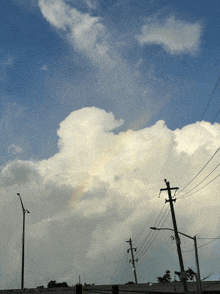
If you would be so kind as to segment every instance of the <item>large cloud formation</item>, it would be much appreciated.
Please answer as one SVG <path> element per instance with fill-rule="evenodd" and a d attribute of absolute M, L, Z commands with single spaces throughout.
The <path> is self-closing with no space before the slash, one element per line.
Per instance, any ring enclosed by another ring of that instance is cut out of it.
<path fill-rule="evenodd" d="M 171 186 L 183 187 L 202 167 L 219 146 L 220 124 L 212 125 L 206 122 L 199 122 L 171 132 L 162 120 L 150 127 L 136 131 L 115 132 L 124 121 L 114 119 L 114 115 L 96 107 L 75 110 L 62 122 L 57 133 L 59 137 L 59 152 L 49 159 L 40 161 L 16 161 L 8 163 L 1 171 L 0 219 L 1 223 L 1 288 L 19 288 L 20 281 L 21 259 L 22 212 L 16 192 L 20 192 L 26 209 L 30 211 L 26 218 L 25 287 L 34 287 L 47 284 L 50 280 L 67 281 L 69 285 L 75 284 L 80 274 L 83 282 L 92 283 L 124 283 L 130 279 L 131 268 L 127 263 L 127 239 L 132 238 L 134 246 L 140 247 L 164 204 L 164 198 L 168 197 L 165 193 L 158 198 L 159 189 L 165 187 L 164 179 L 170 180 Z M 179 230 L 193 236 L 197 234 L 203 237 L 218 236 L 219 220 L 219 183 L 214 181 L 198 193 L 177 201 L 175 206 Z M 147 253 L 138 262 L 138 274 L 139 282 L 155 281 L 157 276 L 162 274 L 168 268 L 173 271 L 179 269 L 174 243 L 165 232 L 159 234 Z M 202 273 L 216 270 L 219 264 L 218 247 L 216 241 L 200 251 L 200 260 Z M 186 192 L 204 178 L 216 166 L 216 161 L 212 161 L 204 172 L 200 174 L 197 180 L 182 193 Z M 185 266 L 194 266 L 193 251 L 184 257 Z M 182 239 L 182 246 L 185 250 L 193 248 L 191 241 Z M 171 218 L 169 217 L 163 226 L 171 226 Z M 212 178 L 218 174 L 217 170 L 213 173 Z M 181 199 L 181 192 L 176 198 Z M 212 179 L 208 178 L 203 184 Z"/>

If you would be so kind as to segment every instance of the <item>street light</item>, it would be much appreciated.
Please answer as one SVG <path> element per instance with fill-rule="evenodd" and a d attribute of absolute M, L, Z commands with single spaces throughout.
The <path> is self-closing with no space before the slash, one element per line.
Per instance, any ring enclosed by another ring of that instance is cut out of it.
<path fill-rule="evenodd" d="M 180 234 L 193 240 L 194 240 L 195 256 L 196 261 L 197 273 L 196 278 L 197 276 L 197 281 L 199 293 L 202 293 L 201 283 L 200 274 L 199 263 L 198 254 L 197 243 L 196 236 L 192 237 L 186 234 L 179 232 L 178 233 Z M 162 228 L 150 227 L 150 229 L 157 230 L 169 230 L 174 231 L 173 229 L 167 228 Z"/>
<path fill-rule="evenodd" d="M 23 226 L 22 243 L 22 263 L 21 280 L 21 289 L 24 289 L 24 251 L 25 245 L 24 247 L 25 241 L 25 213 L 30 213 L 29 211 L 24 208 L 23 203 L 21 197 L 19 193 L 16 194 L 19 196 L 21 203 L 23 214 Z"/>

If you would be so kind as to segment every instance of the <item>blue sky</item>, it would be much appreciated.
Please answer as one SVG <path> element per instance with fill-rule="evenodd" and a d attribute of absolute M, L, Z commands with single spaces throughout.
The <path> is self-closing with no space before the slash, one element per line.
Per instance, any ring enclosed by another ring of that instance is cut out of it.
<path fill-rule="evenodd" d="M 15 111 L 20 108 L 23 112 L 16 123 L 15 134 L 19 133 L 23 141 L 27 140 L 30 145 L 26 159 L 31 155 L 37 158 L 44 158 L 54 153 L 57 139 L 56 133 L 59 123 L 72 111 L 85 107 L 95 106 L 113 112 L 116 117 L 125 120 L 125 128 L 133 126 L 129 123 L 148 111 L 149 103 L 146 98 L 140 97 L 148 86 L 151 90 L 151 104 L 156 105 L 155 109 L 143 126 L 153 125 L 158 119 L 163 119 L 170 128 L 174 129 L 199 120 L 210 96 L 218 77 L 219 58 L 218 33 L 218 2 L 196 1 L 166 1 L 166 5 L 160 1 L 100 1 L 89 5 L 84 1 L 68 1 L 68 4 L 91 16 L 99 18 L 101 23 L 105 28 L 109 45 L 120 60 L 122 68 L 114 68 L 114 75 L 123 75 L 122 70 L 129 70 L 130 77 L 121 77 L 125 82 L 121 89 L 114 89 L 116 77 L 112 79 L 103 72 L 103 81 L 100 77 L 100 69 L 89 60 L 85 53 L 75 49 L 68 41 L 62 29 L 58 31 L 44 18 L 38 6 L 37 1 L 2 1 L 1 22 L 1 71 L 2 81 L 1 118 L 6 114 L 8 105 L 16 103 Z M 163 26 L 164 19 L 171 18 L 193 25 L 199 26 L 197 52 L 177 51 L 170 54 L 162 46 L 152 43 L 140 46 L 135 37 L 141 34 L 142 27 L 149 22 L 158 22 Z M 205 117 L 208 122 L 212 119 L 219 104 L 215 95 L 210 108 Z M 129 79 L 133 79 L 132 96 L 128 98 L 123 88 Z M 6 132 L 3 142 L 9 140 L 10 135 Z M 11 125 L 15 122 L 14 112 L 11 117 Z M 109 87 L 105 93 L 102 87 Z M 36 136 L 31 136 L 34 130 Z M 43 148 L 44 152 L 38 151 Z"/>
<path fill-rule="evenodd" d="M 79 275 L 70 267 L 75 263 L 81 272 L 83 267 L 97 266 L 94 256 L 102 256 L 103 250 L 95 251 L 98 235 L 112 229 L 111 211 L 116 193 L 122 201 L 128 201 L 128 205 L 115 215 L 115 225 L 120 230 L 124 226 L 128 229 L 120 241 L 110 241 L 109 245 L 99 244 L 100 248 L 123 242 L 134 235 L 137 227 L 148 219 L 138 218 L 140 207 L 131 213 L 135 203 L 142 201 L 146 188 L 156 195 L 165 177 L 170 177 L 178 185 L 183 185 L 193 177 L 218 147 L 219 123 L 220 115 L 216 117 L 214 125 L 210 125 L 220 109 L 218 86 L 204 115 L 204 111 L 219 78 L 219 50 L 220 46 L 219 33 L 219 1 L 213 1 L 100 0 L 2 0 L 0 15 L 0 66 L 1 98 L 0 107 L 1 147 L 0 160 L 1 172 L 2 202 L 5 206 L 14 201 L 11 195 L 19 189 L 29 205 L 41 210 L 38 192 L 33 192 L 36 198 L 28 198 L 28 191 L 45 191 L 44 205 L 52 208 L 49 222 L 46 215 L 30 220 L 30 250 L 35 252 L 34 242 L 41 230 L 34 235 L 33 230 L 50 222 L 51 226 L 43 236 L 48 235 L 57 219 L 67 218 L 66 229 L 72 226 L 68 222 L 77 215 L 85 204 L 83 224 L 85 231 L 89 231 L 86 250 L 87 258 L 81 266 L 79 260 L 73 260 L 67 272 L 54 271 L 55 266 L 44 270 L 50 274 L 46 277 L 38 273 L 38 279 L 34 280 L 31 275 L 27 278 L 29 287 L 44 283 L 49 279 L 65 278 L 69 283 L 73 283 L 70 277 Z M 92 228 L 88 219 L 91 213 L 86 212 L 90 198 L 97 210 L 97 218 L 91 216 Z M 2 282 L 2 288 L 19 288 L 17 275 L 12 282 Z M 159 213 L 161 202 L 151 201 L 150 215 Z M 205 257 L 203 272 L 217 271 L 217 265 L 210 264 Z M 12 230 L 7 237 L 8 242 L 16 241 L 19 249 L 19 237 Z M 2 275 L 12 273 L 8 267 L 6 257 L 2 262 Z M 13 269 L 19 274 L 19 250 L 11 249 L 18 263 Z M 204 234 L 208 231 L 205 223 L 197 220 L 199 232 Z M 116 278 L 108 279 L 107 274 L 96 283 L 118 282 Z M 68 202 L 75 197 L 79 203 L 73 205 L 75 210 L 70 212 Z M 60 191 L 64 200 L 61 206 L 59 196 L 52 196 L 53 191 Z M 126 183 L 133 186 L 129 188 L 129 199 L 124 199 Z M 93 283 L 96 277 L 85 271 L 84 276 Z M 155 265 L 155 273 L 148 273 L 151 280 L 160 273 Z M 120 187 L 111 181 L 119 178 L 124 180 Z M 124 171 L 114 162 L 119 162 L 121 167 L 129 163 Z M 156 260 L 160 248 L 150 258 Z M 103 215 L 107 215 L 104 223 L 106 227 L 101 226 Z M 192 233 L 189 224 L 182 228 Z M 153 187 L 148 183 L 147 174 L 151 179 Z M 217 184 L 208 193 L 218 190 Z M 149 271 L 143 263 L 141 270 Z M 57 236 L 58 241 L 62 235 L 62 229 Z M 170 165 L 170 160 L 174 163 L 174 171 Z M 58 248 L 52 251 L 56 257 Z M 65 244 L 69 251 L 70 242 Z M 143 171 L 136 176 L 136 170 Z M 188 258 L 189 266 L 193 259 Z M 145 281 L 144 275 L 140 278 Z M 188 214 L 193 215 L 193 210 Z"/>

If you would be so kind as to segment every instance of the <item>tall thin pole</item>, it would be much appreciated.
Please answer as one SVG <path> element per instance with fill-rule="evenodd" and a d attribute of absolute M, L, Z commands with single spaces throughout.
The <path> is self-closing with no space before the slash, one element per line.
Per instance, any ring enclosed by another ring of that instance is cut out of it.
<path fill-rule="evenodd" d="M 21 279 L 21 289 L 24 289 L 24 263 L 25 247 L 25 215 L 26 211 L 28 213 L 30 212 L 24 208 L 23 203 L 21 197 L 19 193 L 16 194 L 19 196 L 21 203 L 23 214 L 23 225 L 22 242 L 22 262 Z"/>
<path fill-rule="evenodd" d="M 132 247 L 132 241 L 130 237 L 129 241 L 125 241 L 128 242 L 130 245 L 130 249 L 129 249 L 126 251 L 129 252 L 129 250 L 131 250 L 131 255 L 132 259 L 129 261 L 132 261 L 132 263 L 134 274 L 135 281 L 136 285 L 138 283 L 137 280 L 137 276 L 136 272 L 135 261 L 136 261 L 138 260 L 134 260 L 133 250 L 137 251 L 135 250 L 137 249 Z"/>
<path fill-rule="evenodd" d="M 24 262 L 25 246 L 25 210 L 23 210 L 23 227 L 22 242 L 22 266 L 21 281 L 21 289 L 24 289 Z"/>
<path fill-rule="evenodd" d="M 200 294 L 202 293 L 201 281 L 200 274 L 199 261 L 198 256 L 197 241 L 196 237 L 195 235 L 193 239 L 194 241 L 195 253 L 195 257 L 197 270 L 197 274 L 196 278 L 197 276 L 198 289 Z"/>
<path fill-rule="evenodd" d="M 166 184 L 167 188 L 165 189 L 160 189 L 160 191 L 164 191 L 167 190 L 168 192 L 169 200 L 166 200 L 165 203 L 168 202 L 170 203 L 170 206 L 172 218 L 174 230 L 176 243 L 178 255 L 181 272 L 183 284 L 184 290 L 186 292 L 188 292 L 188 289 L 186 280 L 184 267 L 182 255 L 181 248 L 180 243 L 181 245 L 180 239 L 178 233 L 177 225 L 176 220 L 173 204 L 173 200 L 174 201 L 177 199 L 172 199 L 171 190 L 176 190 L 180 188 L 170 188 L 170 183 L 166 180 L 164 180 Z"/>

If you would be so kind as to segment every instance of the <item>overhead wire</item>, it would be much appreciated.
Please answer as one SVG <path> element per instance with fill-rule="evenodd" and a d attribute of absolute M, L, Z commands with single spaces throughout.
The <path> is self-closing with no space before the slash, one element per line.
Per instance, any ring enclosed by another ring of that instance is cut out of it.
<path fill-rule="evenodd" d="M 218 80 L 214 88 L 210 98 L 204 111 L 200 120 L 200 122 L 203 118 L 209 106 L 212 99 L 217 88 L 220 81 L 220 75 L 218 79 Z"/>
<path fill-rule="evenodd" d="M 219 239 L 220 237 L 219 235 L 219 237 L 208 242 L 198 247 L 199 248 L 201 248 Z"/>
<path fill-rule="evenodd" d="M 151 230 L 140 247 L 137 251 L 137 252 L 141 250 L 141 249 L 144 245 L 144 244 L 147 240 L 152 232 L 152 230 Z M 161 209 L 159 214 L 154 224 L 154 227 L 156 225 L 157 221 L 159 218 L 165 206 L 165 204 L 164 204 Z M 145 226 L 139 235 L 138 238 L 142 235 L 143 231 L 147 228 Z"/>
<path fill-rule="evenodd" d="M 182 189 L 178 191 L 178 195 L 180 193 L 188 187 L 198 176 L 205 168 L 218 152 L 220 149 L 220 147 L 219 147 L 208 161 L 203 167 L 192 179 L 189 183 L 185 185 Z M 204 116 L 207 111 L 208 108 L 215 93 L 220 81 L 220 75 L 219 77 L 212 92 L 211 96 L 201 117 L 200 121 L 202 120 Z M 220 111 L 220 108 L 216 115 L 212 123 L 213 123 L 215 119 Z"/>
<path fill-rule="evenodd" d="M 220 239 L 220 235 L 219 237 L 211 238 L 203 238 L 199 237 L 196 239 L 204 239 L 204 240 L 208 239 L 217 240 L 215 239 Z"/>
<path fill-rule="evenodd" d="M 179 190 L 178 194 L 184 190 L 185 190 L 185 188 L 189 186 L 198 176 L 205 168 L 214 157 L 219 151 L 220 149 L 220 147 L 219 147 L 212 156 L 203 167 L 193 178 L 191 181 L 180 190 Z"/>
<path fill-rule="evenodd" d="M 142 249 L 144 245 L 147 245 L 150 241 L 151 235 L 155 233 L 155 231 L 150 230 L 150 231 L 144 241 L 140 247 L 137 251 L 135 255 L 137 256 L 140 252 L 142 252 L 143 249 Z M 164 204 L 155 222 L 154 221 L 154 226 L 156 226 L 157 221 L 162 212 L 164 207 L 165 207 L 165 204 Z M 159 225 L 164 216 L 166 212 L 167 211 L 165 211 L 159 223 L 157 224 Z"/>
<path fill-rule="evenodd" d="M 158 230 L 159 231 L 154 231 L 155 235 L 154 233 L 154 237 L 152 237 L 151 241 L 147 247 L 146 247 L 144 251 L 143 250 L 141 254 L 138 258 L 140 259 L 144 256 L 149 249 L 156 238 L 160 231 Z M 161 226 L 162 227 L 170 213 L 170 211 L 169 211 Z"/>
<path fill-rule="evenodd" d="M 196 188 L 210 176 L 220 165 L 220 162 L 206 177 L 202 180 L 193 188 L 187 192 L 185 194 L 181 195 L 179 199 L 180 199 L 184 196 L 191 192 L 192 191 Z"/>
<path fill-rule="evenodd" d="M 215 238 L 212 240 L 204 244 L 199 246 L 198 248 L 197 246 L 197 249 L 201 248 L 219 239 L 220 239 L 220 235 L 219 237 Z M 195 248 L 185 251 L 181 251 L 185 253 L 188 252 L 195 250 L 194 249 Z M 198 238 L 201 239 L 203 238 Z M 204 239 L 206 239 L 205 237 Z"/>
<path fill-rule="evenodd" d="M 217 175 L 217 176 L 205 185 L 203 186 L 199 189 L 190 194 L 185 196 L 186 197 L 181 197 L 178 199 L 182 199 L 181 200 L 190 196 L 198 192 L 207 186 L 220 176 L 220 174 Z"/>
<path fill-rule="evenodd" d="M 140 251 L 142 252 L 139 252 L 139 255 L 137 257 L 139 261 L 146 253 L 151 246 L 154 241 L 156 238 L 159 232 L 159 229 L 158 231 L 154 231 L 152 237 L 147 243 L 146 246 L 148 246 Z M 168 217 L 170 213 L 170 210 L 169 210 L 167 215 L 166 216 L 164 220 L 163 219 L 163 218 L 162 218 L 158 225 L 159 226 L 161 224 L 161 227 L 162 227 Z M 168 207 L 165 212 L 166 213 L 169 208 L 170 207 Z M 162 221 L 163 220 L 163 222 L 162 225 L 161 223 Z M 165 213 L 163 216 L 164 217 Z"/>

